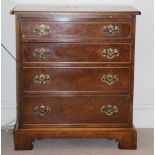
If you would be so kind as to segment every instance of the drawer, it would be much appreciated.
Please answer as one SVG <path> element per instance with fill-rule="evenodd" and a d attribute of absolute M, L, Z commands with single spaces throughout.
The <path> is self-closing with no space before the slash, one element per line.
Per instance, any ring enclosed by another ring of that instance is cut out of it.
<path fill-rule="evenodd" d="M 127 40 L 131 40 L 132 34 L 132 22 L 22 22 L 21 25 L 22 37 L 23 41 L 43 41 L 64 42 L 68 42 L 72 41 L 73 42 L 82 41 L 86 42 L 90 41 L 113 40 L 123 41 Z"/>
<path fill-rule="evenodd" d="M 24 97 L 23 98 L 23 122 L 24 126 L 36 126 L 40 125 L 40 127 L 43 127 L 44 125 L 49 126 L 66 126 L 83 126 L 96 126 L 94 127 L 101 126 L 125 126 L 129 125 L 129 96 L 54 96 L 50 97 L 40 96 L 26 96 Z"/>
<path fill-rule="evenodd" d="M 81 67 L 72 68 L 74 67 L 62 68 L 57 67 L 49 68 L 44 68 L 34 67 L 32 68 L 26 67 L 24 68 L 23 69 L 23 90 L 26 91 L 40 91 L 38 92 L 47 91 L 91 91 L 112 92 L 129 92 L 130 82 L 130 68 L 127 67 L 123 68 L 118 68 L 102 67 L 98 68 L 94 67 L 89 67 L 85 68 Z"/>
<path fill-rule="evenodd" d="M 109 62 L 107 63 L 114 62 L 123 62 L 127 63 L 131 62 L 131 48 L 132 44 L 119 44 L 121 43 L 115 44 L 104 44 L 98 43 L 92 44 L 72 43 L 23 43 L 22 46 L 22 59 L 24 63 L 29 62 L 33 62 L 31 63 L 38 62 Z"/>

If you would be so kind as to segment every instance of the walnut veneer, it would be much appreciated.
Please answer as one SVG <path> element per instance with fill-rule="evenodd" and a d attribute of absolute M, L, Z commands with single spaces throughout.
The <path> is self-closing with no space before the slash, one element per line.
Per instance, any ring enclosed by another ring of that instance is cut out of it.
<path fill-rule="evenodd" d="M 14 133 L 14 145 L 16 150 L 32 149 L 32 143 L 35 139 L 54 138 L 103 138 L 114 139 L 119 142 L 119 148 L 124 149 L 136 149 L 137 143 L 137 136 L 136 131 L 133 125 L 133 93 L 134 71 L 135 24 L 136 22 L 136 15 L 141 13 L 133 8 L 121 7 L 74 7 L 34 6 L 18 6 L 11 12 L 16 15 L 17 54 L 17 121 Z"/>

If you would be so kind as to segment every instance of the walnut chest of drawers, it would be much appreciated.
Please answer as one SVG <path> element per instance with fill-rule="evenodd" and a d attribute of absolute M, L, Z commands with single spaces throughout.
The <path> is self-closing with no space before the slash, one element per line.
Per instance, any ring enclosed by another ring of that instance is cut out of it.
<path fill-rule="evenodd" d="M 37 139 L 52 138 L 102 138 L 115 139 L 119 144 L 119 148 L 124 149 L 136 149 L 137 143 L 137 136 L 136 131 L 133 125 L 133 93 L 134 71 L 135 24 L 136 16 L 141 13 L 133 8 L 105 7 L 78 7 L 30 6 L 17 6 L 12 12 L 16 17 L 17 53 L 17 121 L 14 132 L 14 144 L 16 150 L 29 149 L 33 149 L 32 141 Z"/>

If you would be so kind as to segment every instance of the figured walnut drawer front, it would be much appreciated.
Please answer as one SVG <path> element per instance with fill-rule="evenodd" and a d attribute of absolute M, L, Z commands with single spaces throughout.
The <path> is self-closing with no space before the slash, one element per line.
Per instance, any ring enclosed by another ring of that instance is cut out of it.
<path fill-rule="evenodd" d="M 79 126 L 77 125 L 91 126 L 95 125 L 96 127 L 98 126 L 102 126 L 106 125 L 111 126 L 115 126 L 119 125 L 120 126 L 127 125 L 129 122 L 128 118 L 129 112 L 129 97 L 127 96 L 66 96 L 40 97 L 32 96 L 30 97 L 26 96 L 28 97 L 23 97 L 23 122 L 25 126 L 27 125 L 32 126 L 39 125 L 43 127 L 45 125 L 49 126 L 52 125 L 56 125 L 61 126 L 59 125 L 75 126 L 73 125 Z"/>
<path fill-rule="evenodd" d="M 127 40 L 131 40 L 132 35 L 132 23 L 130 22 L 22 22 L 21 25 L 22 37 L 23 41 L 29 41 L 27 40 L 34 41 L 54 41 L 58 42 L 63 41 L 61 42 L 78 41 L 84 41 L 92 40 L 92 41 L 96 40 L 100 41 L 101 40 L 123 40 L 121 41 Z"/>
<path fill-rule="evenodd" d="M 23 62 L 128 62 L 128 64 L 131 60 L 131 44 L 103 44 L 99 43 L 91 44 L 74 43 L 76 44 L 70 43 L 23 43 L 22 46 L 22 50 L 23 54 L 22 56 Z"/>
<path fill-rule="evenodd" d="M 73 68 L 67 67 L 69 68 L 61 68 L 57 67 L 53 68 L 37 68 L 39 67 L 28 68 L 24 67 L 26 68 L 23 68 L 23 90 L 26 91 L 79 91 L 91 91 L 122 92 L 129 92 L 130 82 L 130 68 L 127 67 L 123 68 L 113 68 L 107 67 L 93 68 L 81 68 L 79 67 Z"/>

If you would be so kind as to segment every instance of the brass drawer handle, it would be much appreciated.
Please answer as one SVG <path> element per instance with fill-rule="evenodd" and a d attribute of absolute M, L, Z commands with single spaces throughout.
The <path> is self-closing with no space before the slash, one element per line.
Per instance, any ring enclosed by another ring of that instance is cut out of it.
<path fill-rule="evenodd" d="M 119 51 L 116 49 L 109 48 L 107 49 L 103 49 L 101 53 L 102 56 L 107 58 L 108 59 L 112 59 L 119 56 Z"/>
<path fill-rule="evenodd" d="M 39 74 L 41 75 L 35 75 L 34 80 L 34 82 L 42 85 L 42 86 L 46 84 L 46 83 L 50 81 L 50 79 L 49 75 Z"/>
<path fill-rule="evenodd" d="M 35 113 L 41 116 L 44 116 L 51 112 L 51 108 L 48 106 L 40 105 L 42 106 L 35 106 L 34 109 L 34 113 Z"/>
<path fill-rule="evenodd" d="M 43 59 L 50 54 L 49 51 L 49 49 L 39 48 L 41 49 L 35 49 L 33 53 L 33 55 L 42 59 Z"/>
<path fill-rule="evenodd" d="M 42 25 L 37 25 L 33 28 L 33 32 L 36 33 L 41 36 L 48 35 L 49 31 L 50 30 L 48 25 L 40 24 Z"/>
<path fill-rule="evenodd" d="M 119 27 L 116 25 L 107 25 L 103 26 L 103 32 L 104 32 L 108 35 L 114 35 L 118 33 L 119 31 Z"/>
<path fill-rule="evenodd" d="M 107 84 L 108 85 L 112 85 L 119 81 L 118 77 L 115 75 L 109 74 L 107 75 L 103 75 L 101 79 L 101 82 Z"/>
<path fill-rule="evenodd" d="M 118 112 L 118 110 L 117 106 L 113 105 L 114 106 L 110 105 L 103 105 L 101 109 L 101 113 L 103 113 L 107 115 L 107 116 L 111 116 Z"/>

